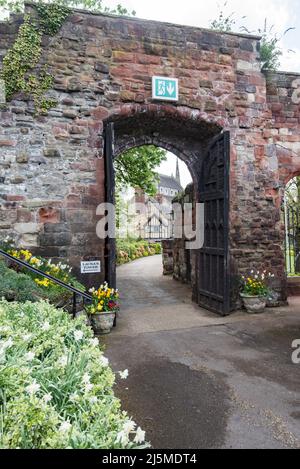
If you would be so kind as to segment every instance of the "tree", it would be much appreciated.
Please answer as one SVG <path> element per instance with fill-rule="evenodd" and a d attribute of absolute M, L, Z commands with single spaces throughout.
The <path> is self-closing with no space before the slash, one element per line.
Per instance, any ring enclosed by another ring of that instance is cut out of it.
<path fill-rule="evenodd" d="M 103 0 L 30 0 L 34 3 L 44 3 L 55 4 L 65 6 L 71 8 L 84 8 L 91 11 L 109 13 L 118 15 L 122 15 L 135 16 L 136 12 L 128 10 L 119 3 L 114 9 L 107 7 L 103 4 Z M 24 6 L 25 0 L 0 0 L 0 8 L 7 12 L 17 13 L 24 11 Z"/>
<path fill-rule="evenodd" d="M 115 164 L 117 188 L 128 187 L 136 187 L 140 188 L 150 195 L 155 195 L 157 191 L 158 174 L 157 174 L 156 169 L 161 163 L 161 162 L 166 160 L 166 151 L 152 145 L 148 145 L 146 146 L 136 147 L 125 152 L 116 159 Z"/>
<path fill-rule="evenodd" d="M 279 34 L 274 31 L 274 26 L 268 27 L 267 19 L 265 19 L 263 28 L 260 28 L 256 31 L 250 31 L 246 26 L 241 26 L 240 29 L 248 34 L 257 34 L 261 36 L 260 60 L 261 64 L 261 69 L 264 70 L 277 71 L 280 65 L 280 58 L 283 54 L 283 49 L 279 46 L 282 39 L 287 33 L 296 28 L 289 28 L 282 33 L 284 34 Z M 211 29 L 221 32 L 233 32 L 234 26 L 236 25 L 237 21 L 235 17 L 235 12 L 229 13 L 225 11 L 227 7 L 227 0 L 220 9 L 218 17 L 210 22 Z M 244 16 L 240 19 L 244 20 L 247 16 Z M 288 52 L 292 52 L 290 49 Z"/>

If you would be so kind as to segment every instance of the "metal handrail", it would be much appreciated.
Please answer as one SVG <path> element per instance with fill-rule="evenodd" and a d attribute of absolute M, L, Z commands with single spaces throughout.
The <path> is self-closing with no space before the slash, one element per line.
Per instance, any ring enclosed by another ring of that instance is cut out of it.
<path fill-rule="evenodd" d="M 73 293 L 73 317 L 75 317 L 76 313 L 77 296 L 81 297 L 85 300 L 91 301 L 93 300 L 92 296 L 86 293 L 81 291 L 70 285 L 46 273 L 15 257 L 0 249 L 0 256 L 1 256 L 19 265 L 24 268 L 53 282 L 69 291 Z"/>

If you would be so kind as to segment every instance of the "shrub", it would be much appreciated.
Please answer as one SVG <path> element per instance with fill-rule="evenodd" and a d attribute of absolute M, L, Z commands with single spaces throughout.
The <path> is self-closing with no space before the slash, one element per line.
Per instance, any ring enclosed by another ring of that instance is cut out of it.
<path fill-rule="evenodd" d="M 19 273 L 19 274 L 13 270 L 8 268 L 4 262 L 0 260 L 0 275 L 1 279 L 0 286 L 0 298 L 4 297 L 8 300 L 13 300 L 21 302 L 30 301 L 36 301 L 41 298 L 41 290 L 29 276 L 25 274 Z"/>
<path fill-rule="evenodd" d="M 141 448 L 145 433 L 131 421 L 126 413 L 121 411 L 120 402 L 114 395 L 112 388 L 115 378 L 90 329 L 84 324 L 85 318 L 72 319 L 62 310 L 58 310 L 46 302 L 18 304 L 0 301 L 0 447 L 4 449 L 17 448 L 23 449 L 70 448 L 106 449 Z"/>
<path fill-rule="evenodd" d="M 161 243 L 151 243 L 147 241 L 141 240 L 135 240 L 130 238 L 128 239 L 117 239 L 117 264 L 121 265 L 130 261 L 144 257 L 147 257 L 152 255 L 161 254 L 162 250 Z"/>

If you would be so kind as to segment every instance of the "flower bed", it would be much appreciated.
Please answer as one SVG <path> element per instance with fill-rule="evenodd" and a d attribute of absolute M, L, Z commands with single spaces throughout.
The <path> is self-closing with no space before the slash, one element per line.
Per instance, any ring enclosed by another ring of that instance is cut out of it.
<path fill-rule="evenodd" d="M 85 291 L 85 287 L 72 275 L 72 268 L 66 263 L 58 262 L 54 262 L 50 259 L 46 259 L 34 255 L 28 249 L 21 249 L 19 250 L 12 248 L 10 241 L 1 243 L 1 248 L 14 257 L 25 262 L 39 270 L 63 282 L 76 288 L 81 291 Z M 13 271 L 23 274 L 23 280 L 27 276 L 30 295 L 27 299 L 32 301 L 36 298 L 47 298 L 51 303 L 55 304 L 64 305 L 72 295 L 69 291 L 40 275 L 35 274 L 27 269 L 23 269 L 15 263 L 11 262 L 8 265 L 11 269 L 6 269 L 7 279 L 11 278 L 19 279 L 13 276 Z M 11 288 L 9 295 L 15 292 L 15 296 L 12 299 L 19 301 L 20 288 Z M 0 290 L 1 296 L 8 297 L 3 286 Z M 38 288 L 36 290 L 30 283 L 30 278 Z M 0 261 L 1 265 L 0 270 L 5 270 L 4 263 Z"/>
<path fill-rule="evenodd" d="M 142 241 L 121 239 L 117 241 L 117 264 L 120 265 L 127 263 L 140 258 L 161 254 L 162 250 L 161 243 L 150 243 L 146 241 Z"/>
<path fill-rule="evenodd" d="M 83 317 L 73 320 L 62 310 L 57 310 L 47 302 L 21 304 L 0 301 L 0 448 L 93 448 L 102 449 L 129 448 L 141 448 L 144 441 L 144 432 L 121 411 L 119 401 L 114 395 L 112 389 L 115 377 L 98 345 L 98 340 L 94 338 L 91 329 L 86 326 Z M 123 378 L 127 376 L 126 371 L 119 374 Z"/>

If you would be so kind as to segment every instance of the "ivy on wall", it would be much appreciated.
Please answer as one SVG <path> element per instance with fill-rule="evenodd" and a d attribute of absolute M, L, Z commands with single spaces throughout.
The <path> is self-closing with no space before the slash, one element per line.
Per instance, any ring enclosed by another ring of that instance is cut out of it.
<path fill-rule="evenodd" d="M 36 5 L 36 9 L 38 13 L 39 17 L 39 24 L 42 31 L 46 34 L 53 36 L 60 30 L 64 22 L 69 15 L 71 10 L 68 7 L 54 3 L 48 5 L 46 4 L 40 3 Z"/>
<path fill-rule="evenodd" d="M 38 21 L 31 15 L 27 13 L 24 17 L 24 22 L 20 27 L 14 44 L 3 59 L 3 65 L 0 77 L 5 82 L 6 97 L 7 101 L 11 100 L 16 93 L 24 93 L 28 98 L 33 100 L 36 114 L 47 112 L 56 103 L 46 97 L 47 92 L 51 89 L 53 82 L 53 77 L 48 71 L 47 65 L 40 66 L 43 51 L 42 46 L 42 41 L 44 34 L 53 36 L 59 31 L 70 12 L 69 8 L 54 3 L 50 5 L 38 4 L 36 8 L 38 15 Z"/>

